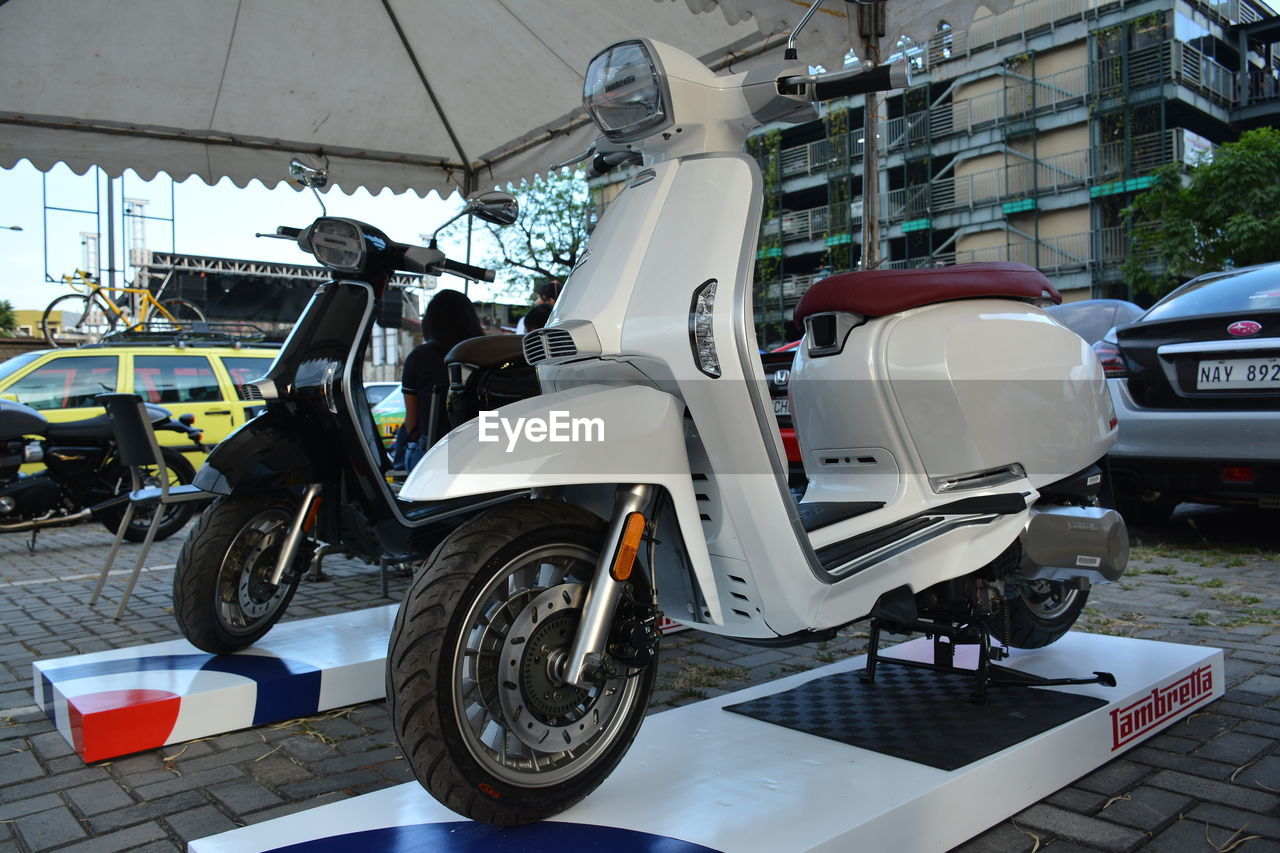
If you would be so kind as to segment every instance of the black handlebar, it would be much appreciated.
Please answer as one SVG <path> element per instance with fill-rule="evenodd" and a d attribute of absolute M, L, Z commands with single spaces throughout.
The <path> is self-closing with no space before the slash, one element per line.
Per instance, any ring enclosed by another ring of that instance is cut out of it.
<path fill-rule="evenodd" d="M 445 259 L 439 265 L 441 269 L 474 280 L 488 282 L 493 282 L 497 276 L 494 270 L 484 268 Z"/>
<path fill-rule="evenodd" d="M 880 91 L 889 91 L 910 85 L 909 66 L 904 61 L 872 67 L 868 69 L 856 69 L 834 73 L 805 76 L 784 77 L 778 80 L 779 92 L 783 94 L 799 94 L 813 101 L 823 101 Z"/>
<path fill-rule="evenodd" d="M 286 226 L 278 226 L 276 230 L 277 235 L 294 239 L 297 239 L 302 233 L 303 229 Z"/>

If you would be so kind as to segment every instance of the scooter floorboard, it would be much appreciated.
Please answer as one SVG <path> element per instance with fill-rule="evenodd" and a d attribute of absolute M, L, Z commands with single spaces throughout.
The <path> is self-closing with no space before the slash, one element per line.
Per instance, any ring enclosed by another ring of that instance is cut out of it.
<path fill-rule="evenodd" d="M 211 655 L 181 640 L 38 661 L 33 663 L 34 699 L 84 761 L 96 761 L 171 744 L 290 719 L 384 697 L 385 653 L 397 606 L 393 605 L 281 623 L 256 645 L 237 654 Z"/>
<path fill-rule="evenodd" d="M 581 848 L 659 850 L 665 853 L 885 850 L 948 850 L 1093 770 L 1222 694 L 1225 685 L 1221 650 L 1073 632 L 1046 649 L 1012 654 L 1007 666 L 1048 677 L 1111 671 L 1118 681 L 1114 689 L 1095 684 L 1048 688 L 1102 698 L 1105 705 L 956 770 L 942 770 L 727 712 L 725 706 L 776 694 L 819 678 L 857 669 L 865 659 L 855 658 L 647 718 L 631 750 L 608 780 L 591 796 L 553 820 L 529 827 L 499 829 L 466 821 L 436 802 L 414 782 L 191 842 L 193 852 L 318 850 L 550 851 Z M 887 656 L 930 660 L 932 644 L 920 639 L 886 651 Z M 962 646 L 956 655 L 959 665 L 973 665 Z"/>

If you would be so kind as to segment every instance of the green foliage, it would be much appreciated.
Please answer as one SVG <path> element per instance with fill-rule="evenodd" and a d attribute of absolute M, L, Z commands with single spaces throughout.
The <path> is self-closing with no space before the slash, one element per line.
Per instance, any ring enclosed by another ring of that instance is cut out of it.
<path fill-rule="evenodd" d="M 497 247 L 487 262 L 498 267 L 511 295 L 526 295 L 541 282 L 553 278 L 565 280 L 577 262 L 588 238 L 588 228 L 593 212 L 592 200 L 583 174 L 564 169 L 559 172 L 522 180 L 519 185 L 508 185 L 506 190 L 517 196 L 521 208 L 516 223 L 505 227 L 489 226 Z"/>
<path fill-rule="evenodd" d="M 1153 187 L 1136 197 L 1124 213 L 1136 219 L 1132 234 L 1133 246 L 1125 267 L 1125 276 L 1132 289 L 1160 296 L 1187 279 L 1206 272 L 1280 260 L 1280 130 L 1266 127 L 1245 132 L 1238 141 L 1217 147 L 1211 160 L 1200 161 L 1184 178 L 1181 164 L 1168 164 L 1156 172 Z M 1155 259 L 1156 273 L 1145 261 Z"/>
<path fill-rule="evenodd" d="M 13 306 L 9 300 L 0 300 L 0 336 L 11 337 L 16 332 L 17 322 Z"/>

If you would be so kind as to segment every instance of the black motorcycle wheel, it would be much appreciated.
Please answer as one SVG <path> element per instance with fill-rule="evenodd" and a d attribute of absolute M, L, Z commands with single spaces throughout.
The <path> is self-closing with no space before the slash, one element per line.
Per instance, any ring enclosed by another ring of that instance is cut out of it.
<path fill-rule="evenodd" d="M 246 648 L 265 635 L 280 618 L 294 594 L 303 569 L 310 556 L 310 548 L 299 548 L 299 555 L 278 586 L 267 583 L 298 506 L 297 499 L 283 491 L 219 498 L 204 511 L 181 550 L 174 576 L 174 613 L 183 635 L 196 647 L 211 653 L 227 653 Z"/>
<path fill-rule="evenodd" d="M 1019 595 L 1005 600 L 1008 611 L 1008 636 L 997 637 L 1013 647 L 1023 649 L 1038 649 L 1048 646 L 1066 634 L 1077 620 L 1087 602 L 1089 591 L 1077 589 L 1060 581 L 1038 581 L 1019 587 Z M 994 618 L 998 629 L 997 634 L 1005 633 L 1002 614 L 997 613 Z"/>
<path fill-rule="evenodd" d="M 529 501 L 499 507 L 458 528 L 436 551 L 429 566 L 411 584 L 394 624 L 387 661 L 387 698 L 396 737 L 417 779 L 441 802 L 460 814 L 495 825 L 517 825 L 545 819 L 578 802 L 603 782 L 625 754 L 642 721 L 656 676 L 656 662 L 629 676 L 604 677 L 586 689 L 561 684 L 547 672 L 570 645 L 604 533 L 602 521 L 586 511 L 559 501 Z"/>
<path fill-rule="evenodd" d="M 190 520 L 196 509 L 196 504 L 189 502 L 167 505 L 155 537 L 156 541 L 167 538 L 182 529 Z M 195 470 L 191 462 L 178 449 L 162 448 L 170 486 L 190 484 L 194 480 Z M 107 496 L 127 493 L 132 485 L 132 479 L 126 468 L 114 460 L 107 463 L 99 480 L 105 487 Z M 142 542 L 152 522 L 154 507 L 139 507 L 135 509 L 124 539 L 133 542 Z M 98 517 L 105 528 L 113 534 L 117 533 L 126 511 L 124 504 L 101 512 Z M 155 486 L 159 484 L 159 473 L 157 468 L 151 467 L 144 478 L 144 485 Z"/>

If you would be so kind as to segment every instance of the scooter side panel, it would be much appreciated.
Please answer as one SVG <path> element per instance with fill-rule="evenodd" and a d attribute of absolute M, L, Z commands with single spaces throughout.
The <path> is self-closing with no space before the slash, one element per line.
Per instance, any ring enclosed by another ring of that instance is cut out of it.
<path fill-rule="evenodd" d="M 691 480 L 683 433 L 683 405 L 673 396 L 646 386 L 619 387 L 589 386 L 537 396 L 485 413 L 451 431 L 445 440 L 436 444 L 410 473 L 399 495 L 403 500 L 439 500 L 531 488 L 593 484 L 642 483 L 662 486 L 670 494 L 693 570 L 707 604 L 706 620 L 718 626 L 724 623 Z"/>

